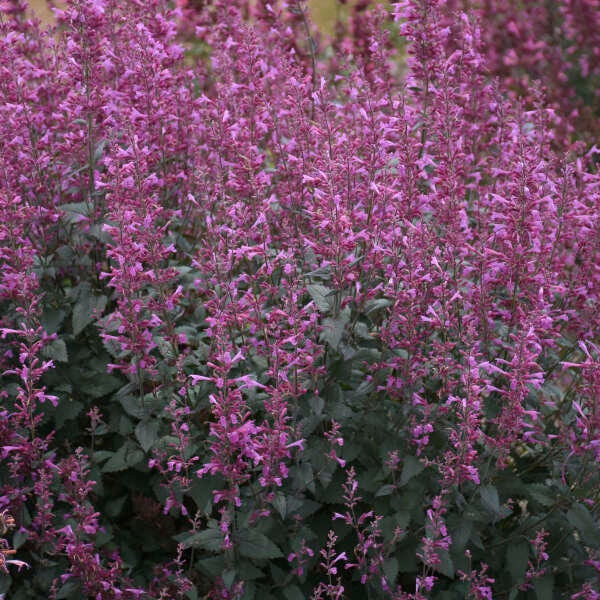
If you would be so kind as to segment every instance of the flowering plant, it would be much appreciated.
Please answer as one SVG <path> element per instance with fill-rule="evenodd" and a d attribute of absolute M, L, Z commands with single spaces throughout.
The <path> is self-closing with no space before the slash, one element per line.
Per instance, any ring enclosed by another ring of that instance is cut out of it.
<path fill-rule="evenodd" d="M 597 32 L 579 11 L 598 19 L 597 2 L 556 2 L 563 24 L 557 45 L 549 44 L 547 3 L 527 2 L 532 21 L 520 16 L 521 3 L 405 0 L 388 9 L 357 1 L 329 39 L 314 30 L 305 2 L 200 2 L 69 0 L 49 28 L 31 19 L 22 1 L 0 3 L 0 258 L 0 360 L 2 371 L 0 418 L 0 591 L 12 599 L 329 598 L 450 599 L 599 598 L 600 570 L 599 478 L 600 440 L 600 181 L 595 133 L 584 125 L 599 110 L 592 84 L 598 76 Z M 561 64 L 578 83 L 569 93 L 551 65 Z M 540 31 L 535 73 L 528 70 L 533 32 Z M 516 40 L 512 48 L 499 46 L 499 31 L 506 26 Z"/>

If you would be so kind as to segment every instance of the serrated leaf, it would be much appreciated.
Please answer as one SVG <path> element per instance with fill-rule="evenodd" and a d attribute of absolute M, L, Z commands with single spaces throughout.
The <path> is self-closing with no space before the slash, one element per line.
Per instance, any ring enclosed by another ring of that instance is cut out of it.
<path fill-rule="evenodd" d="M 383 564 L 383 571 L 389 585 L 392 588 L 398 574 L 399 569 L 399 565 L 398 560 L 394 557 L 386 558 Z"/>
<path fill-rule="evenodd" d="M 315 479 L 312 467 L 309 462 L 301 462 L 296 468 L 296 482 L 297 487 L 301 488 L 305 487 L 314 493 L 315 487 Z"/>
<path fill-rule="evenodd" d="M 458 550 L 463 554 L 473 529 L 473 523 L 470 519 L 461 518 L 457 527 L 452 530 L 452 550 L 454 551 Z"/>
<path fill-rule="evenodd" d="M 196 568 L 203 573 L 213 578 L 220 576 L 223 571 L 225 567 L 225 558 L 223 555 L 219 555 L 201 559 L 196 562 Z"/>
<path fill-rule="evenodd" d="M 118 341 L 113 339 L 107 338 L 103 338 L 102 342 L 105 349 L 109 354 L 110 356 L 114 357 L 118 357 L 123 356 L 123 352 L 120 345 Z"/>
<path fill-rule="evenodd" d="M 242 595 L 240 600 L 255 600 L 256 596 L 256 592 L 257 588 L 255 582 L 249 581 L 244 583 L 244 587 Z M 260 600 L 277 600 L 271 594 L 267 593 L 263 586 L 261 590 Z"/>
<path fill-rule="evenodd" d="M 65 317 L 67 313 L 61 309 L 46 308 L 40 320 L 43 327 L 46 332 L 50 334 L 57 332 Z"/>
<path fill-rule="evenodd" d="M 403 467 L 400 480 L 400 485 L 402 486 L 406 484 L 411 479 L 422 472 L 426 468 L 422 461 L 418 458 L 412 455 L 407 455 L 404 459 L 403 463 Z"/>
<path fill-rule="evenodd" d="M 283 589 L 283 594 L 286 600 L 307 600 L 305 595 L 298 586 L 294 585 L 289 585 Z"/>
<path fill-rule="evenodd" d="M 531 499 L 536 502 L 544 506 L 552 506 L 556 501 L 556 496 L 548 486 L 543 484 L 529 484 L 527 487 L 527 492 Z"/>
<path fill-rule="evenodd" d="M 99 162 L 99 161 L 102 157 L 104 152 L 104 150 L 107 144 L 107 140 L 105 139 L 101 139 L 94 150 L 93 160 L 94 164 L 94 165 Z"/>
<path fill-rule="evenodd" d="M 68 362 L 68 356 L 66 344 L 63 339 L 55 339 L 49 344 L 45 346 L 42 352 L 43 356 L 56 362 Z"/>
<path fill-rule="evenodd" d="M 437 550 L 437 555 L 440 561 L 434 568 L 440 573 L 451 579 L 454 578 L 455 573 L 455 569 L 454 564 L 448 550 L 444 549 Z"/>
<path fill-rule="evenodd" d="M 322 504 L 308 498 L 303 498 L 301 499 L 292 497 L 288 497 L 288 514 L 293 515 L 297 515 L 303 518 L 305 518 L 317 512 L 321 508 Z"/>
<path fill-rule="evenodd" d="M 174 359 L 175 355 L 173 344 L 164 338 L 160 336 L 156 336 L 153 338 L 161 354 L 165 359 L 170 360 Z"/>
<path fill-rule="evenodd" d="M 94 295 L 90 288 L 89 284 L 85 285 L 82 284 L 79 289 L 78 298 L 73 308 L 72 321 L 73 334 L 77 335 L 82 332 L 84 328 L 96 319 L 100 317 L 106 306 L 108 298 L 104 295 Z"/>
<path fill-rule="evenodd" d="M 158 434 L 159 424 L 158 419 L 142 420 L 135 428 L 135 434 L 138 441 L 145 452 L 149 451 L 155 443 L 158 438 Z"/>
<path fill-rule="evenodd" d="M 109 516 L 109 517 L 114 518 L 118 517 L 121 513 L 124 506 L 128 499 L 128 495 L 123 495 L 123 496 L 108 500 L 104 506 L 104 511 L 102 512 Z"/>
<path fill-rule="evenodd" d="M 491 485 L 480 486 L 480 496 L 483 507 L 490 512 L 496 517 L 500 514 L 500 504 L 499 495 L 497 490 L 495 486 Z"/>
<path fill-rule="evenodd" d="M 102 472 L 118 472 L 134 466 L 144 459 L 144 453 L 132 443 L 126 443 L 114 453 L 112 457 L 106 462 L 102 468 Z"/>
<path fill-rule="evenodd" d="M 86 386 L 86 394 L 93 399 L 97 399 L 107 395 L 113 392 L 122 386 L 122 381 L 115 376 L 103 373 L 101 376 L 96 376 L 91 384 Z"/>
<path fill-rule="evenodd" d="M 596 549 L 600 547 L 600 527 L 587 507 L 580 503 L 575 503 L 567 513 L 567 518 L 570 524 L 578 530 L 584 542 L 590 546 Z"/>
<path fill-rule="evenodd" d="M 508 545 L 506 552 L 506 567 L 509 572 L 510 573 L 514 583 L 521 583 L 527 570 L 529 555 L 529 544 L 526 542 L 519 542 Z"/>
<path fill-rule="evenodd" d="M 367 398 L 373 392 L 375 388 L 375 384 L 371 381 L 363 381 L 357 388 L 347 395 L 347 398 L 355 402 Z"/>
<path fill-rule="evenodd" d="M 24 530 L 19 529 L 13 534 L 12 541 L 12 548 L 17 551 L 27 540 L 29 536 L 29 532 Z"/>
<path fill-rule="evenodd" d="M 361 322 L 357 322 L 353 329 L 353 334 L 357 337 L 363 340 L 372 341 L 373 339 L 371 332 L 369 328 L 366 323 Z"/>
<path fill-rule="evenodd" d="M 236 562 L 236 566 L 240 580 L 246 581 L 249 580 L 261 579 L 265 575 L 263 571 L 252 564 L 250 560 L 240 560 Z"/>
<path fill-rule="evenodd" d="M 145 413 L 145 409 L 140 403 L 140 399 L 137 397 L 126 395 L 119 398 L 120 403 L 127 414 L 138 419 L 142 419 Z"/>
<path fill-rule="evenodd" d="M 196 586 L 193 586 L 185 592 L 185 597 L 189 600 L 198 600 L 198 592 Z"/>
<path fill-rule="evenodd" d="M 221 488 L 222 483 L 217 477 L 206 474 L 201 478 L 195 477 L 192 481 L 188 494 L 194 501 L 199 510 L 205 510 L 208 504 L 211 503 L 213 496 L 213 490 Z"/>
<path fill-rule="evenodd" d="M 222 575 L 222 579 L 225 586 L 228 590 L 232 587 L 236 577 L 236 573 L 235 569 L 227 569 L 223 571 Z"/>
<path fill-rule="evenodd" d="M 337 350 L 344 335 L 346 327 L 350 320 L 350 315 L 349 311 L 345 311 L 336 319 L 328 317 L 322 320 L 322 330 L 320 336 L 320 340 L 329 344 L 332 348 Z"/>
<path fill-rule="evenodd" d="M 103 472 L 114 472 L 124 470 L 127 468 L 126 458 L 125 457 L 126 449 L 127 448 L 123 447 L 113 454 L 105 464 L 102 469 Z"/>
<path fill-rule="evenodd" d="M 320 396 L 313 396 L 307 400 L 312 412 L 316 415 L 321 415 L 323 411 L 325 403 L 323 398 Z"/>
<path fill-rule="evenodd" d="M 375 494 L 376 497 L 385 496 L 391 495 L 396 490 L 396 486 L 392 484 L 385 484 L 379 488 Z"/>
<path fill-rule="evenodd" d="M 59 211 L 63 211 L 62 220 L 64 223 L 73 224 L 77 223 L 87 218 L 90 213 L 90 205 L 86 202 L 80 202 L 76 203 L 70 203 L 64 204 L 58 207 Z"/>
<path fill-rule="evenodd" d="M 219 529 L 213 528 L 194 533 L 182 541 L 184 548 L 196 547 L 215 552 L 219 551 L 222 547 L 224 542 L 224 533 Z"/>
<path fill-rule="evenodd" d="M 311 297 L 320 312 L 325 313 L 329 312 L 331 309 L 331 304 L 329 298 L 332 293 L 332 290 L 320 284 L 309 284 L 307 287 L 307 291 Z"/>
<path fill-rule="evenodd" d="M 534 589 L 538 600 L 545 600 L 553 598 L 554 586 L 554 578 L 552 574 L 547 574 L 534 580 Z"/>
<path fill-rule="evenodd" d="M 280 515 L 282 519 L 285 519 L 287 512 L 287 500 L 285 494 L 281 493 L 282 492 L 277 492 L 274 498 L 272 503 L 274 507 Z"/>
<path fill-rule="evenodd" d="M 84 412 L 84 406 L 81 402 L 70 399 L 59 402 L 56 410 L 55 419 L 56 426 L 61 429 L 66 421 L 74 419 Z"/>
<path fill-rule="evenodd" d="M 378 298 L 380 299 L 375 299 L 368 302 L 365 306 L 365 314 L 369 315 L 377 310 L 391 306 L 393 303 L 391 300 L 382 298 Z"/>
<path fill-rule="evenodd" d="M 257 559 L 274 559 L 283 556 L 281 550 L 268 538 L 263 534 L 255 530 L 251 529 L 241 531 L 239 537 L 239 549 L 240 555 L 250 558 Z"/>
<path fill-rule="evenodd" d="M 92 458 L 93 458 L 93 462 L 99 463 L 108 459 L 115 454 L 114 453 L 114 452 L 106 450 L 98 450 L 100 451 L 95 451 Z"/>
<path fill-rule="evenodd" d="M 73 578 L 67 580 L 61 587 L 58 592 L 55 596 L 56 600 L 68 600 L 81 598 L 82 591 L 80 583 L 78 579 Z"/>

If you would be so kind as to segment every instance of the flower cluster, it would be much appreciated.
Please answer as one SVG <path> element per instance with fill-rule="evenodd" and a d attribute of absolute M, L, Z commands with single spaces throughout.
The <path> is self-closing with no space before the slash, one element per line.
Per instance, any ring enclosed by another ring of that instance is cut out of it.
<path fill-rule="evenodd" d="M 598 515 L 600 442 L 600 183 L 597 140 L 600 8 L 597 0 L 537 1 L 401 0 L 386 8 L 366 0 L 337 2 L 337 23 L 330 37 L 313 27 L 307 1 L 67 0 L 47 27 L 34 20 L 22 0 L 0 1 L 0 357 L 0 572 L 0 591 L 24 598 L 162 599 L 167 598 L 378 598 L 432 600 L 450 597 L 597 597 L 600 544 Z"/>

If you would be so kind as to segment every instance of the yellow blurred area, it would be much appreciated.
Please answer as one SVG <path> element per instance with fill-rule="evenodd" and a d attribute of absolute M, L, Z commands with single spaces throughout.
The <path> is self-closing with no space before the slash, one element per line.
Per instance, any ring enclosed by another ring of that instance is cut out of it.
<path fill-rule="evenodd" d="M 337 13 L 339 9 L 339 3 L 335 0 L 310 0 L 308 1 L 311 18 L 313 21 L 323 33 L 332 33 L 336 21 Z"/>
<path fill-rule="evenodd" d="M 53 21 L 53 15 L 45 0 L 27 0 L 30 7 L 35 14 L 42 22 L 47 23 Z"/>
<path fill-rule="evenodd" d="M 338 4 L 337 0 L 310 0 L 308 2 L 312 19 L 323 33 L 331 33 L 335 22 L 338 8 Z M 48 8 L 46 0 L 29 0 L 29 4 L 32 10 L 43 22 L 48 23 L 54 19 L 51 10 Z M 60 5 L 59 1 L 56 5 Z"/>

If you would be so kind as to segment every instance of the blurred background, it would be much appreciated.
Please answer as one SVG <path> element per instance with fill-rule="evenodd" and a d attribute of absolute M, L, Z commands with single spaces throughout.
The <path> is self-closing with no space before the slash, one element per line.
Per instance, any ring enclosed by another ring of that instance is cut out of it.
<path fill-rule="evenodd" d="M 337 11 L 341 8 L 337 0 L 309 0 L 310 13 L 315 23 L 323 33 L 331 33 L 335 23 Z M 48 22 L 52 21 L 52 13 L 47 4 L 46 0 L 29 0 L 28 2 L 33 12 L 44 22 Z M 60 6 L 60 1 L 56 3 Z M 350 2 L 347 4 L 352 4 L 355 2 Z"/>

